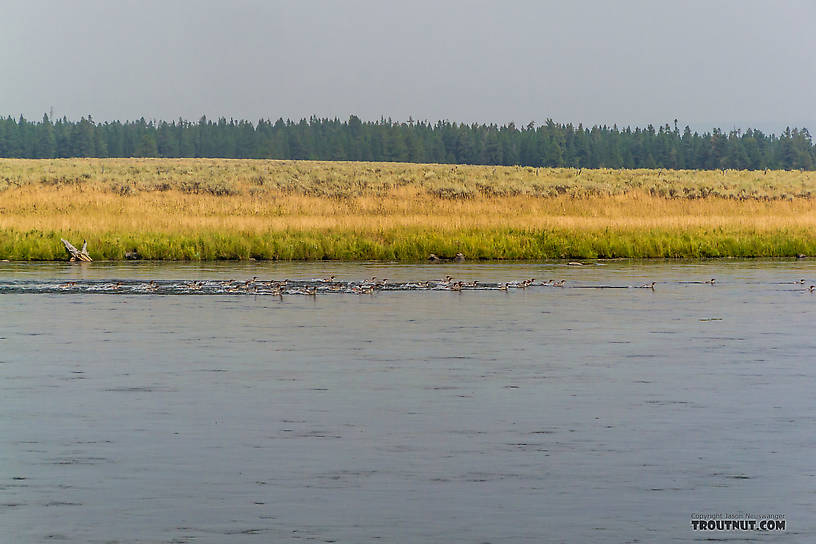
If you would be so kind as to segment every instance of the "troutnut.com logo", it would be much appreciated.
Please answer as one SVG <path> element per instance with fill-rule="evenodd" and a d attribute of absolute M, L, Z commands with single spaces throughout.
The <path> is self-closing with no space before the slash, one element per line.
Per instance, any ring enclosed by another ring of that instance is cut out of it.
<path fill-rule="evenodd" d="M 737 513 L 692 513 L 691 518 L 691 529 L 699 531 L 786 531 L 786 526 L 785 514 L 754 514 L 742 512 Z"/>

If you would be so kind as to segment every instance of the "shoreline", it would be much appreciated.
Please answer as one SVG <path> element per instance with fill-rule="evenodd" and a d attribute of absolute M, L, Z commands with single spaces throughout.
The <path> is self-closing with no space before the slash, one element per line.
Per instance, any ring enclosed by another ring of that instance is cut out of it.
<path fill-rule="evenodd" d="M 78 243 L 87 238 L 90 255 L 96 261 L 127 262 L 149 261 L 212 262 L 222 261 L 385 262 L 424 263 L 432 252 L 450 263 L 457 252 L 464 253 L 467 262 L 532 262 L 555 261 L 722 259 L 795 259 L 816 254 L 816 236 L 810 232 L 703 232 L 651 231 L 612 232 L 600 231 L 568 235 L 562 232 L 495 232 L 475 231 L 462 233 L 394 232 L 383 237 L 364 233 L 304 233 L 300 232 L 268 233 L 200 233 L 182 234 L 142 233 L 138 234 L 112 233 L 102 236 L 84 233 L 0 230 L 0 260 L 19 262 L 64 262 L 70 259 L 59 239 L 63 236 Z M 125 257 L 135 249 L 136 255 Z"/>
<path fill-rule="evenodd" d="M 65 259 L 41 260 L 37 259 L 25 260 L 0 259 L 0 264 L 65 264 L 86 266 L 96 264 L 101 265 L 124 264 L 147 264 L 199 263 L 203 264 L 230 263 L 248 264 L 252 263 L 265 264 L 306 264 L 369 265 L 445 266 L 490 265 L 563 265 L 573 267 L 626 263 L 637 264 L 679 263 L 721 263 L 726 261 L 737 263 L 762 262 L 811 262 L 816 256 L 775 257 L 728 257 L 714 257 L 626 258 L 622 257 L 610 258 L 580 259 L 576 261 L 565 259 L 522 260 L 516 259 L 467 259 L 461 262 L 451 260 L 435 263 L 428 260 L 414 261 L 372 260 L 352 260 L 344 261 L 332 259 L 310 260 L 238 259 L 194 260 L 131 259 L 113 260 L 95 260 L 90 262 L 72 261 Z"/>

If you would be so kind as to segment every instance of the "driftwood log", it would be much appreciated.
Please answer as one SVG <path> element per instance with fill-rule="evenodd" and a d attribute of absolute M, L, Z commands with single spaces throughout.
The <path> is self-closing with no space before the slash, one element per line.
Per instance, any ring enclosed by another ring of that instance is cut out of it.
<path fill-rule="evenodd" d="M 83 245 L 81 250 L 79 250 L 75 247 L 68 241 L 64 239 L 60 239 L 64 245 L 66 250 L 71 256 L 70 261 L 72 262 L 76 261 L 91 262 L 92 260 L 87 251 L 87 241 L 83 239 Z"/>

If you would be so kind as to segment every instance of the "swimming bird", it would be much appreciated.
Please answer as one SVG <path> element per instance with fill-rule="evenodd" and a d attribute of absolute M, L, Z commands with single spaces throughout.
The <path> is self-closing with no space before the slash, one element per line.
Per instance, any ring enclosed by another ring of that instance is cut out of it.
<path fill-rule="evenodd" d="M 359 295 L 363 294 L 367 294 L 374 295 L 374 287 L 370 285 L 361 285 L 359 286 L 352 286 L 345 292 L 350 292 Z"/>
<path fill-rule="evenodd" d="M 454 258 L 455 263 L 456 262 L 465 262 L 466 259 L 465 258 L 464 254 L 460 252 L 457 252 Z"/>
<path fill-rule="evenodd" d="M 716 280 L 713 277 L 712 279 L 704 282 L 706 284 L 715 285 Z"/>
<path fill-rule="evenodd" d="M 565 287 L 566 280 L 563 279 L 561 280 L 552 284 L 555 287 Z"/>
<path fill-rule="evenodd" d="M 811 285 L 809 288 L 809 292 L 814 293 L 812 292 L 816 291 L 816 285 Z"/>
<path fill-rule="evenodd" d="M 655 283 L 654 281 L 649 284 L 644 284 L 638 287 L 642 288 L 645 288 L 654 290 L 655 289 L 656 281 Z"/>

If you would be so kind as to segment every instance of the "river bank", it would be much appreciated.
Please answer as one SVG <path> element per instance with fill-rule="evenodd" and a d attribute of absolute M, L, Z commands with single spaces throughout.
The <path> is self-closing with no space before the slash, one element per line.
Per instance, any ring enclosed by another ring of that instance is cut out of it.
<path fill-rule="evenodd" d="M 59 160 L 0 160 L 0 260 L 67 260 L 60 238 L 87 242 L 90 255 L 97 260 L 147 259 L 152 260 L 368 260 L 420 262 L 433 253 L 447 259 L 461 252 L 470 260 L 522 260 L 620 258 L 774 258 L 816 254 L 816 172 L 616 170 L 593 170 L 333 162 L 194 159 L 67 159 Z"/>

